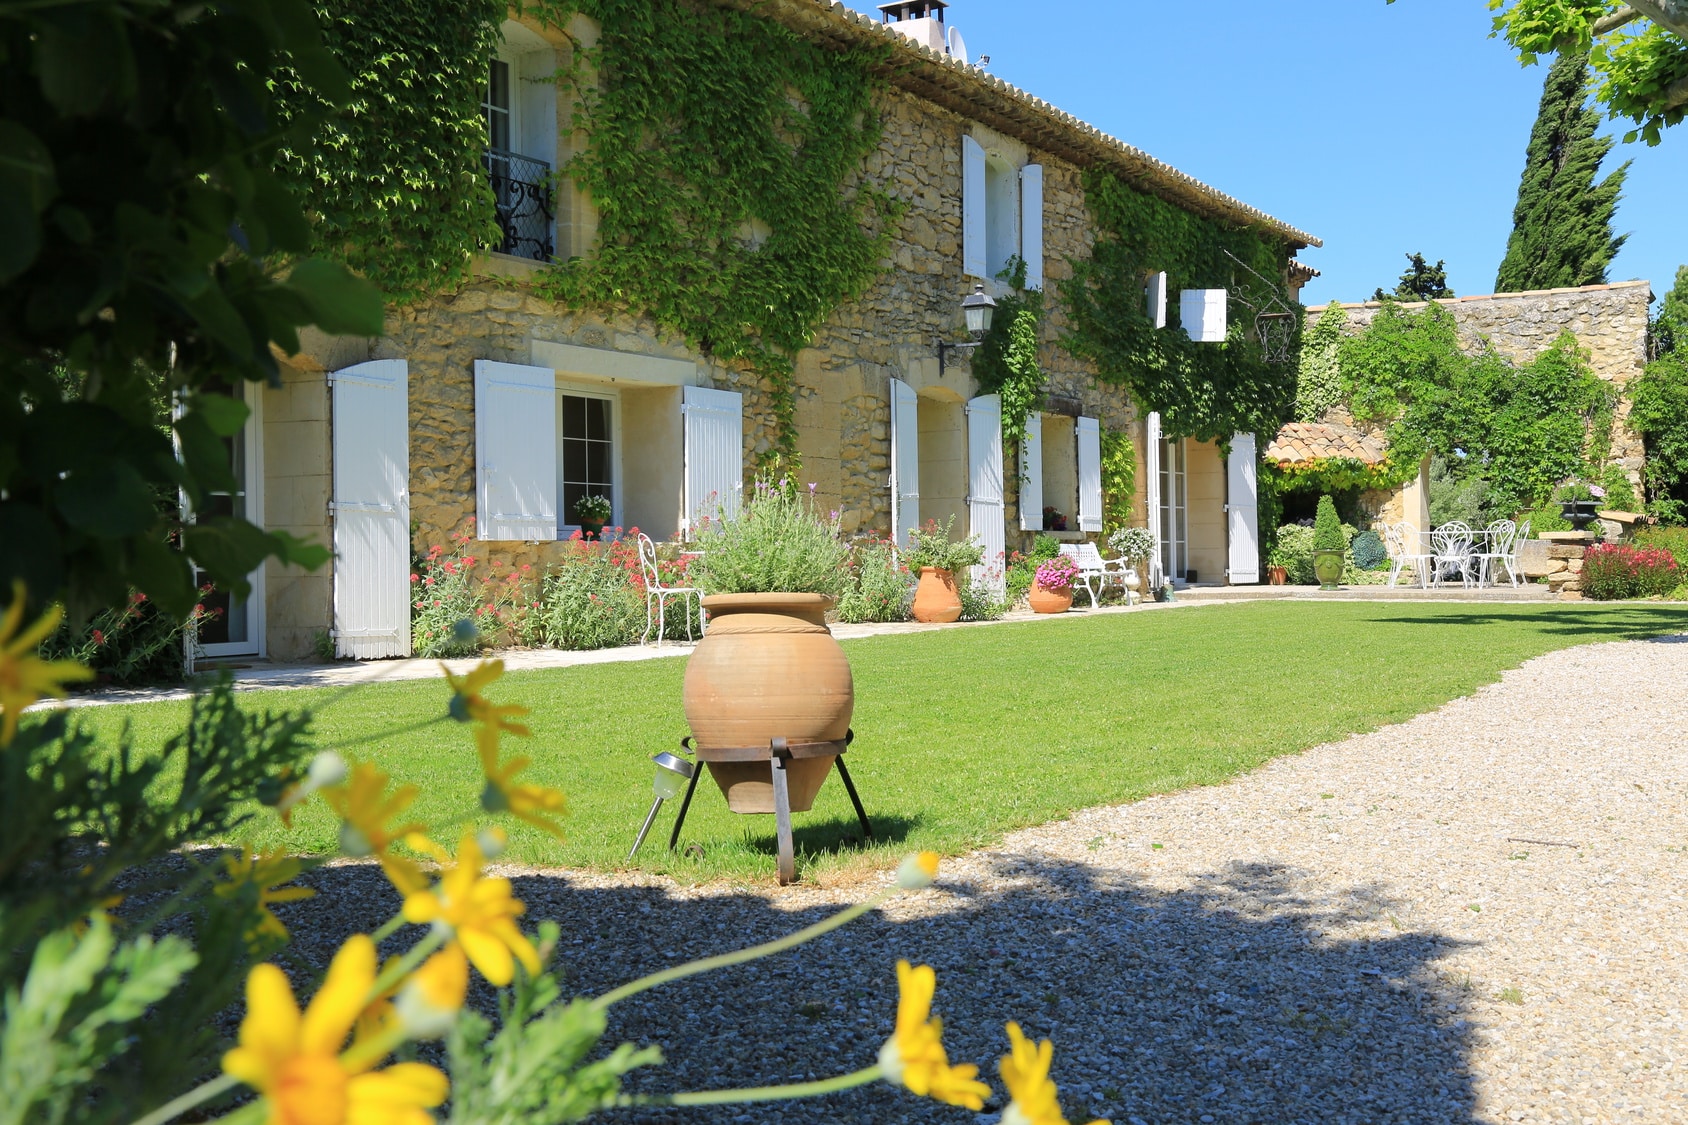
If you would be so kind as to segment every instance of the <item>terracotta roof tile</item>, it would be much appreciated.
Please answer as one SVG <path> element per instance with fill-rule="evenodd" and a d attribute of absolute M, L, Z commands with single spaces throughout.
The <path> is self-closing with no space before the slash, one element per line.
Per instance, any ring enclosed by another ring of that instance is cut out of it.
<path fill-rule="evenodd" d="M 1373 465 L 1386 461 L 1389 447 L 1383 439 L 1365 434 L 1351 427 L 1326 423 L 1289 423 L 1282 428 L 1264 452 L 1265 459 L 1280 465 L 1297 465 L 1332 459 L 1349 459 Z"/>

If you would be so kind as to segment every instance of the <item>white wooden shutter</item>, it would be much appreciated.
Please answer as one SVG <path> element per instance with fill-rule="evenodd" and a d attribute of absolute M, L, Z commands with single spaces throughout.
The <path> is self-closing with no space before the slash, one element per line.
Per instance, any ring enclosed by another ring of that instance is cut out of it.
<path fill-rule="evenodd" d="M 356 365 L 328 376 L 332 391 L 332 459 L 333 632 L 336 656 L 354 658 L 398 657 L 411 655 L 411 606 L 408 483 L 408 376 L 406 360 L 379 360 Z"/>
<path fill-rule="evenodd" d="M 920 524 L 920 506 L 918 424 L 918 397 L 912 386 L 893 377 L 890 381 L 891 453 L 891 538 L 900 547 L 909 547 L 909 531 Z"/>
<path fill-rule="evenodd" d="M 1102 528 L 1102 491 L 1099 419 L 1091 417 L 1078 417 L 1075 428 L 1077 453 L 1078 498 L 1078 530 L 1082 532 L 1100 532 Z"/>
<path fill-rule="evenodd" d="M 1163 270 L 1152 276 L 1146 290 L 1148 314 L 1157 330 L 1166 327 L 1168 285 L 1167 274 Z"/>
<path fill-rule="evenodd" d="M 1197 342 L 1223 342 L 1226 338 L 1227 291 L 1223 289 L 1207 289 L 1203 290 L 1182 290 L 1180 296 L 1180 306 L 1182 326 L 1191 340 Z"/>
<path fill-rule="evenodd" d="M 1260 581 L 1259 558 L 1257 455 L 1255 434 L 1238 433 L 1233 436 L 1230 453 L 1227 459 L 1229 568 L 1226 576 L 1231 584 L 1254 584 Z"/>
<path fill-rule="evenodd" d="M 1044 282 L 1043 272 L 1044 244 L 1043 169 L 1040 165 L 1028 164 L 1021 169 L 1021 255 L 1026 263 L 1025 289 L 1042 289 Z"/>
<path fill-rule="evenodd" d="M 965 275 L 987 280 L 986 266 L 987 201 L 986 196 L 986 160 L 984 148 L 970 136 L 963 135 L 962 140 L 963 189 L 963 271 Z"/>
<path fill-rule="evenodd" d="M 476 420 L 477 526 L 479 539 L 495 541 L 549 541 L 557 539 L 557 396 L 554 370 L 548 368 L 475 360 Z"/>
<path fill-rule="evenodd" d="M 984 563 L 972 569 L 972 580 L 982 586 L 989 586 L 999 594 L 1005 589 L 1004 562 L 1006 535 L 1003 490 L 1003 468 L 1000 396 L 988 395 L 972 399 L 966 404 L 969 493 L 968 497 L 969 531 L 984 546 Z"/>
<path fill-rule="evenodd" d="M 682 394 L 684 445 L 684 510 L 683 533 L 690 535 L 702 519 L 735 518 L 739 514 L 743 482 L 743 428 L 742 395 L 737 392 L 685 385 Z"/>
<path fill-rule="evenodd" d="M 1041 531 L 1043 527 L 1042 444 L 1043 414 L 1034 410 L 1027 418 L 1025 438 L 1021 445 L 1019 484 L 1019 506 L 1021 531 Z"/>
<path fill-rule="evenodd" d="M 1147 527 L 1156 541 L 1156 548 L 1151 558 L 1151 589 L 1158 590 L 1162 582 L 1161 543 L 1163 535 L 1161 503 L 1161 420 L 1158 412 L 1150 412 L 1145 422 L 1145 451 L 1144 464 L 1147 487 Z"/>

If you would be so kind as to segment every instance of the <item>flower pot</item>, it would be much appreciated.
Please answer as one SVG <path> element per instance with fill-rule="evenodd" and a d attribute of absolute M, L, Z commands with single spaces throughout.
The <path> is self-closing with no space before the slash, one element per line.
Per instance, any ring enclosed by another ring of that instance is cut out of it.
<path fill-rule="evenodd" d="M 583 539 L 601 540 L 605 523 L 581 520 L 580 525 Z"/>
<path fill-rule="evenodd" d="M 703 598 L 710 628 L 688 660 L 683 687 L 684 711 L 698 750 L 767 747 L 773 738 L 782 737 L 793 743 L 843 741 L 853 712 L 853 680 L 847 658 L 825 624 L 825 613 L 835 602 L 828 596 L 808 593 L 716 594 Z M 709 762 L 708 767 L 734 813 L 773 813 L 775 801 L 768 762 Z M 791 759 L 786 766 L 791 811 L 808 811 L 836 756 Z"/>
<path fill-rule="evenodd" d="M 1034 582 L 1028 596 L 1030 605 L 1034 612 L 1041 614 L 1054 614 L 1068 612 L 1073 602 L 1073 591 L 1071 587 L 1057 590 L 1046 589 L 1041 583 Z"/>
<path fill-rule="evenodd" d="M 932 567 L 921 567 L 912 609 L 914 620 L 924 623 L 949 623 L 958 621 L 964 609 L 951 570 Z"/>
<path fill-rule="evenodd" d="M 1268 570 L 1269 584 L 1274 585 L 1283 585 L 1287 584 L 1287 568 L 1283 566 L 1269 566 Z"/>
<path fill-rule="evenodd" d="M 1322 589 L 1333 590 L 1338 588 L 1344 568 L 1345 552 L 1341 550 L 1326 549 L 1314 551 L 1314 570 Z"/>
<path fill-rule="evenodd" d="M 1573 530 L 1578 531 L 1584 530 L 1597 519 L 1596 502 L 1591 499 L 1562 501 L 1560 504 L 1562 516 L 1572 524 Z"/>

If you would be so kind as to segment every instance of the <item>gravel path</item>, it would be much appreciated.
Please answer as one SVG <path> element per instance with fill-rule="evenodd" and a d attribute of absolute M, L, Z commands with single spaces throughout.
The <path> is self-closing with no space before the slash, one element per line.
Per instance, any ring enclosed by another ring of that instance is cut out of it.
<path fill-rule="evenodd" d="M 994 1066 L 1007 1018 L 1056 1041 L 1056 1073 L 1069 1117 L 1111 1116 L 1117 1125 L 1171 1122 L 1688 1122 L 1688 643 L 1661 641 L 1583 646 L 1540 657 L 1472 696 L 1404 724 L 1286 758 L 1229 784 L 1079 814 L 946 864 L 942 883 L 797 953 L 649 992 L 619 1007 L 609 1037 L 661 1044 L 669 1063 L 634 1088 L 683 1089 L 819 1077 L 866 1065 L 890 1030 L 897 956 L 933 963 L 951 1056 Z M 775 936 L 869 893 L 872 888 L 679 887 L 662 879 L 514 871 L 531 916 L 559 918 L 572 986 L 589 993 L 665 964 Z M 773 1109 L 623 1113 L 625 1122 L 974 1122 L 984 1117 L 876 1089 Z M 392 903 L 368 867 L 341 867 L 317 874 L 344 925 L 373 925 Z"/>

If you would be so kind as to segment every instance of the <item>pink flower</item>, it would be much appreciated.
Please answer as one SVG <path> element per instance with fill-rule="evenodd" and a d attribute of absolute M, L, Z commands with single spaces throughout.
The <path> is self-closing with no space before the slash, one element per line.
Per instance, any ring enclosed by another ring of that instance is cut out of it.
<path fill-rule="evenodd" d="M 415 583 L 419 581 L 419 574 L 412 573 L 409 579 L 411 583 Z"/>
<path fill-rule="evenodd" d="M 96 628 L 92 632 L 92 638 L 96 646 L 102 645 L 106 642 L 102 630 Z"/>

